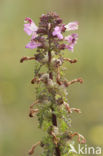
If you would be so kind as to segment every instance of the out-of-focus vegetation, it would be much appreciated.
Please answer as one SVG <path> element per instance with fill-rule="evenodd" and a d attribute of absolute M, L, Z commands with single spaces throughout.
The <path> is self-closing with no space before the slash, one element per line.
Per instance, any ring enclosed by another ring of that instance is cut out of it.
<path fill-rule="evenodd" d="M 74 53 L 69 52 L 65 50 L 65 55 L 71 58 L 78 58 L 78 63 L 73 65 L 69 64 L 65 64 L 67 67 L 66 75 L 69 80 L 79 77 L 83 77 L 84 81 L 83 85 L 76 84 L 71 86 L 68 91 L 69 91 L 69 95 L 70 103 L 73 107 L 80 107 L 83 113 L 80 115 L 74 113 L 72 116 L 72 127 L 74 131 L 78 131 L 84 135 L 87 139 L 87 144 L 90 145 L 99 146 L 103 147 L 103 68 L 103 34 L 103 0 L 37 0 L 39 1 L 33 0 L 1 0 L 0 3 L 0 156 L 28 156 L 27 152 L 29 147 L 34 143 L 39 140 L 43 133 L 37 127 L 38 123 L 36 119 L 29 119 L 28 115 L 29 105 L 33 102 L 35 95 L 34 86 L 29 83 L 33 77 L 33 73 L 34 65 L 33 61 L 20 64 L 19 61 L 22 56 L 32 56 L 34 52 L 30 50 L 24 48 L 26 44 L 29 40 L 29 37 L 24 33 L 23 28 L 23 21 L 26 16 L 32 17 L 37 25 L 38 23 L 38 18 L 44 13 L 51 11 L 55 11 L 63 18 L 65 23 L 69 21 L 73 21 L 77 20 L 80 24 L 79 31 L 79 40 L 77 45 L 76 45 Z M 35 155 L 39 155 L 40 149 L 38 148 L 35 153 Z"/>

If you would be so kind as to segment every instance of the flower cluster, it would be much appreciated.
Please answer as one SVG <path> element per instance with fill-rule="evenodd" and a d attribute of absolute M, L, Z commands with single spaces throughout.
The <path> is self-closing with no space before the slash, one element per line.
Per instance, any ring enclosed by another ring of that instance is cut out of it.
<path fill-rule="evenodd" d="M 74 49 L 75 44 L 77 43 L 78 38 L 78 34 L 74 33 L 69 35 L 65 37 L 63 35 L 64 32 L 67 31 L 74 31 L 78 29 L 78 22 L 71 22 L 66 25 L 59 23 L 53 26 L 52 24 L 52 30 L 53 30 L 51 34 L 50 34 L 52 38 L 56 38 L 61 41 L 64 41 L 68 42 L 64 44 L 63 49 L 67 49 L 71 51 L 75 50 Z M 31 40 L 26 46 L 26 48 L 33 49 L 34 49 L 41 46 L 42 44 L 41 40 L 39 39 L 38 41 L 38 37 L 40 33 L 40 31 L 44 31 L 40 29 L 39 29 L 33 21 L 33 20 L 29 18 L 25 18 L 24 30 L 30 37 L 31 35 Z M 45 18 L 45 15 L 42 15 L 42 18 Z M 47 39 L 43 38 L 45 42 L 46 45 L 46 40 Z M 50 27 L 51 30 L 51 25 L 49 25 L 47 26 Z M 61 22 L 63 21 L 58 21 Z M 49 22 L 48 24 L 50 24 Z"/>
<path fill-rule="evenodd" d="M 77 82 L 81 83 L 84 81 L 80 78 L 69 81 L 65 78 L 64 74 L 64 69 L 63 65 L 65 61 L 66 61 L 72 64 L 77 62 L 77 59 L 72 60 L 69 58 L 65 58 L 62 54 L 62 50 L 69 49 L 67 50 L 73 51 L 78 39 L 78 34 L 72 32 L 78 30 L 78 22 L 72 22 L 65 25 L 60 17 L 55 13 L 49 13 L 45 15 L 43 14 L 40 18 L 39 26 L 37 27 L 33 20 L 29 18 L 25 18 L 24 30 L 31 38 L 30 42 L 25 47 L 31 49 L 36 49 L 33 57 L 23 57 L 20 61 L 21 63 L 28 60 L 32 60 L 35 61 L 34 77 L 31 81 L 32 84 L 36 85 L 36 94 L 35 101 L 30 107 L 29 117 L 34 117 L 37 115 L 39 123 L 39 127 L 46 131 L 47 135 L 40 141 L 33 145 L 29 152 L 29 156 L 33 154 L 36 147 L 39 145 L 44 148 L 44 152 L 40 156 L 63 156 L 72 155 L 71 149 L 72 145 L 72 140 L 76 135 L 78 138 L 78 143 L 85 143 L 85 138 L 80 134 L 76 132 L 70 132 L 71 122 L 71 118 L 70 116 L 72 112 L 81 113 L 80 109 L 76 108 L 71 108 L 69 103 L 68 96 L 68 92 L 67 87 Z M 68 36 L 63 35 L 66 31 L 70 33 Z"/>

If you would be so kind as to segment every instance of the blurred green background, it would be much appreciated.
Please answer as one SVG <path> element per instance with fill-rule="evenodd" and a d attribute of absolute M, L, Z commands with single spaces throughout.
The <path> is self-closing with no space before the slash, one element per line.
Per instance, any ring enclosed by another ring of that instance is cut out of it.
<path fill-rule="evenodd" d="M 34 93 L 34 86 L 29 83 L 33 77 L 33 72 L 34 66 L 33 62 L 25 62 L 24 64 L 20 64 L 19 61 L 22 56 L 32 56 L 34 52 L 28 49 L 23 48 L 28 42 L 30 38 L 24 33 L 23 29 L 24 17 L 30 17 L 38 24 L 40 15 L 49 11 L 56 11 L 64 20 L 66 24 L 71 21 L 79 21 L 80 25 L 79 30 L 79 40 L 77 45 L 76 45 L 74 53 L 68 52 L 65 53 L 68 57 L 73 58 L 78 58 L 78 63 L 72 65 L 66 64 L 68 70 L 66 75 L 69 80 L 79 77 L 83 77 L 84 81 L 83 85 L 76 84 L 71 86 L 69 89 L 69 98 L 70 104 L 74 107 L 82 108 L 81 109 L 83 113 L 79 115 L 75 113 L 72 116 L 72 127 L 74 131 L 78 131 L 86 137 L 88 146 L 99 146 L 103 147 L 103 0 L 29 0 L 0 0 L 0 156 L 27 156 L 28 149 L 30 148 L 32 144 L 39 140 L 43 134 L 43 132 L 37 128 L 38 124 L 36 118 L 31 120 L 28 116 L 29 109 L 29 105 L 33 102 L 35 96 Z M 40 149 L 38 147 L 34 155 L 39 156 Z"/>

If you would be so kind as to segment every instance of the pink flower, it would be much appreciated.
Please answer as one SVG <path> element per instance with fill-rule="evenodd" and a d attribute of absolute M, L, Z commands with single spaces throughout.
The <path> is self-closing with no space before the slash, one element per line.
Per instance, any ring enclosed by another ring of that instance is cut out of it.
<path fill-rule="evenodd" d="M 33 19 L 31 19 L 27 17 L 28 18 L 25 18 L 24 22 L 26 22 L 26 24 L 24 24 L 24 30 L 29 36 L 32 35 L 36 35 L 36 30 L 37 32 L 38 28 L 32 20 Z"/>
<path fill-rule="evenodd" d="M 42 45 L 40 44 L 42 43 L 37 42 L 33 40 L 31 40 L 25 47 L 25 48 L 34 49 Z"/>
<path fill-rule="evenodd" d="M 70 44 L 66 45 L 66 48 L 73 52 L 75 44 L 77 43 L 78 38 L 78 34 L 73 34 L 71 35 L 70 35 L 66 37 L 65 36 L 65 41 L 66 41 Z"/>
<path fill-rule="evenodd" d="M 77 30 L 78 28 L 78 22 L 71 22 L 66 25 L 65 26 L 66 30 L 68 31 L 73 30 Z"/>
<path fill-rule="evenodd" d="M 74 33 L 73 34 L 66 37 L 65 38 L 66 42 L 67 40 L 69 44 L 70 43 L 71 45 L 71 43 L 74 44 L 76 43 L 78 38 L 78 34 Z"/>
<path fill-rule="evenodd" d="M 61 39 L 59 40 L 63 39 L 63 36 L 61 32 L 61 28 L 58 26 L 57 25 L 54 29 L 53 33 L 52 34 L 53 36 L 57 36 L 59 38 L 57 39 Z"/>
<path fill-rule="evenodd" d="M 73 52 L 74 50 L 74 45 L 67 45 L 64 47 Z"/>

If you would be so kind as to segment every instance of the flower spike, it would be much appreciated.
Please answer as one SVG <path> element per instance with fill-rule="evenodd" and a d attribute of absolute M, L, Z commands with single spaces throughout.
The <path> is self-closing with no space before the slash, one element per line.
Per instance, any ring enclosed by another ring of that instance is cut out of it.
<path fill-rule="evenodd" d="M 57 156 L 61 156 L 74 154 L 70 152 L 71 145 L 70 141 L 76 136 L 78 137 L 78 143 L 85 143 L 86 141 L 84 137 L 80 134 L 76 132 L 74 133 L 70 132 L 71 122 L 71 118 L 70 116 L 72 112 L 81 113 L 80 109 L 74 107 L 72 108 L 69 103 L 68 95 L 68 91 L 67 87 L 68 87 L 72 84 L 77 83 L 75 82 L 83 83 L 83 79 L 79 78 L 69 81 L 68 81 L 64 75 L 64 71 L 67 69 L 64 66 L 65 61 L 66 61 L 72 64 L 77 62 L 77 59 L 72 59 L 64 57 L 63 51 L 68 51 L 69 50 L 73 52 L 78 39 L 78 33 L 70 33 L 78 29 L 78 22 L 71 22 L 67 24 L 68 25 L 63 24 L 63 20 L 54 12 L 49 12 L 51 13 L 44 14 L 40 17 L 40 21 L 37 27 L 31 18 L 25 18 L 24 31 L 30 36 L 30 40 L 25 47 L 31 49 L 34 54 L 32 57 L 22 57 L 20 61 L 22 63 L 29 60 L 37 60 L 33 61 L 34 65 L 34 77 L 31 81 L 35 88 L 35 102 L 30 106 L 29 111 L 29 116 L 31 119 L 36 116 L 37 116 L 39 127 L 43 130 L 41 131 L 46 131 L 46 135 L 38 142 L 31 147 L 28 154 L 31 155 L 34 153 L 36 147 L 39 145 L 44 149 L 42 155 L 50 156 L 48 155 Z M 64 35 L 65 31 L 67 34 L 67 36 Z"/>

